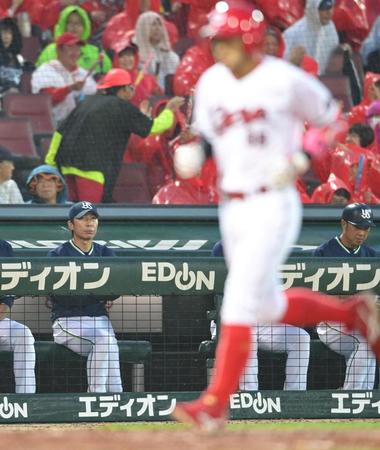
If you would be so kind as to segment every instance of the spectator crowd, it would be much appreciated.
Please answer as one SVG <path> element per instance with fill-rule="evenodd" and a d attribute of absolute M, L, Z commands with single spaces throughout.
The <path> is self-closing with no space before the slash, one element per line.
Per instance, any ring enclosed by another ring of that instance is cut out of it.
<path fill-rule="evenodd" d="M 36 149 L 31 158 L 9 138 L 13 125 L 8 121 L 7 137 L 0 129 L 0 203 L 60 203 L 80 201 L 168 204 L 218 204 L 217 176 L 211 152 L 199 176 L 182 180 L 173 170 L 173 156 L 178 146 L 196 139 L 191 130 L 193 91 L 201 74 L 214 63 L 208 39 L 202 37 L 202 28 L 207 22 L 207 15 L 217 2 L 211 0 L 0 0 L 0 94 L 3 107 L 0 113 L 0 121 L 15 117 L 4 106 L 13 98 L 37 95 L 49 98 L 50 131 L 42 136 L 32 128 L 32 145 Z M 369 0 L 294 0 L 289 2 L 252 0 L 252 4 L 263 11 L 267 26 L 264 48 L 267 56 L 285 59 L 323 81 L 342 105 L 335 138 L 312 157 L 310 170 L 296 181 L 303 203 L 323 203 L 344 205 L 353 202 L 380 203 L 380 2 Z M 305 123 L 305 150 L 311 137 L 319 134 Z M 32 120 L 30 110 L 18 115 Z M 107 97 L 107 101 L 88 101 L 92 98 Z"/>

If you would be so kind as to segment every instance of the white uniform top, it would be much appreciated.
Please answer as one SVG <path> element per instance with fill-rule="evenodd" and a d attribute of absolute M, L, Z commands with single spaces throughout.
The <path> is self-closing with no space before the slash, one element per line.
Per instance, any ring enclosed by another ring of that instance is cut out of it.
<path fill-rule="evenodd" d="M 317 126 L 327 125 L 337 117 L 338 109 L 329 92 L 319 81 L 287 62 L 277 58 L 267 57 L 252 71 L 238 80 L 227 67 L 219 63 L 208 69 L 201 77 L 195 93 L 194 125 L 197 130 L 212 146 L 218 169 L 220 189 L 225 192 L 234 192 L 253 193 L 263 188 L 271 188 L 271 180 L 276 163 L 301 149 L 301 140 L 305 121 Z"/>
<path fill-rule="evenodd" d="M 0 183 L 0 204 L 23 204 L 24 202 L 23 198 L 16 182 L 12 179 Z"/>
<path fill-rule="evenodd" d="M 85 79 L 88 73 L 85 69 L 79 67 L 72 71 L 66 69 L 59 60 L 53 60 L 43 64 L 33 72 L 31 82 L 33 94 L 39 93 L 42 89 L 51 87 L 58 88 L 64 87 L 78 81 Z M 67 117 L 74 108 L 82 95 L 90 95 L 96 93 L 96 83 L 92 76 L 89 76 L 86 81 L 82 90 L 80 91 L 73 91 L 68 94 L 63 101 L 53 106 L 53 112 L 55 121 L 58 123 Z"/>

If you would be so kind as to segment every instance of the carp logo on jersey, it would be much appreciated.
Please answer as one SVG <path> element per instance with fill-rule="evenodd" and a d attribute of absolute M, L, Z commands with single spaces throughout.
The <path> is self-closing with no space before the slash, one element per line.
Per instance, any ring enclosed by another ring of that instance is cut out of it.
<path fill-rule="evenodd" d="M 264 119 L 268 116 L 265 110 L 261 108 L 252 111 L 248 111 L 244 109 L 237 111 L 231 113 L 225 110 L 221 106 L 215 111 L 213 127 L 215 131 L 218 135 L 222 135 L 228 128 L 239 122 L 247 124 L 251 123 L 257 120 Z"/>

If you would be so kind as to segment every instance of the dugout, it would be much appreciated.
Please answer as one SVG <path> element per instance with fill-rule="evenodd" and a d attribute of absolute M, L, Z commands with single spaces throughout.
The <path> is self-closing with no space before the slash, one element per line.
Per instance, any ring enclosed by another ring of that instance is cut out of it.
<path fill-rule="evenodd" d="M 152 351 L 143 362 L 145 369 L 144 383 L 146 391 L 197 391 L 202 389 L 206 382 L 207 364 L 204 352 L 198 350 L 200 342 L 209 339 L 209 311 L 214 309 L 214 294 L 210 292 L 167 290 L 158 283 L 151 282 L 151 291 L 139 291 L 139 286 L 133 286 L 133 278 L 123 280 L 123 273 L 128 273 L 128 268 L 118 270 L 118 276 L 124 284 L 123 296 L 116 302 L 110 313 L 118 338 L 122 341 L 145 341 L 151 343 Z M 184 263 L 195 264 L 191 270 L 195 271 L 198 266 L 205 272 L 217 262 L 209 258 L 212 247 L 219 238 L 216 207 L 183 207 L 100 205 L 99 210 L 101 220 L 97 240 L 114 248 L 123 264 L 128 262 L 140 264 L 148 259 L 158 263 L 177 264 L 180 271 Z M 70 237 L 65 225 L 68 207 L 60 206 L 4 206 L 0 212 L 1 236 L 12 244 L 16 257 L 24 261 L 41 261 L 49 250 Z M 293 250 L 290 262 L 295 265 L 308 257 L 308 251 L 339 232 L 340 208 L 305 207 L 303 228 L 299 241 Z M 12 317 L 29 325 L 38 342 L 48 342 L 51 338 L 50 320 L 43 293 L 34 298 L 29 295 L 33 292 L 25 290 L 25 303 L 18 302 L 13 308 Z M 311 388 L 336 388 L 344 372 L 342 361 L 331 356 L 317 341 L 312 348 Z M 267 389 L 279 388 L 283 374 L 284 356 L 263 354 L 261 358 L 265 369 L 263 377 Z M 85 389 L 85 374 L 82 360 L 79 375 L 79 389 L 69 383 L 65 383 L 68 392 Z M 48 369 L 42 367 L 40 385 L 42 391 L 51 392 L 55 388 L 49 388 L 46 380 L 51 374 Z M 375 228 L 370 235 L 369 244 L 380 250 L 380 228 Z M 125 356 L 124 362 L 128 365 L 125 390 L 131 389 L 131 365 Z M 219 290 L 224 277 L 222 263 L 218 262 L 220 273 L 218 278 Z M 4 359 L 3 373 L 11 371 L 11 361 Z M 12 392 L 12 384 L 6 384 L 3 379 L 2 392 Z M 48 359 L 41 349 L 40 359 L 45 363 Z M 380 209 L 374 208 L 375 220 L 380 217 Z M 376 271 L 377 261 L 371 260 L 374 266 L 371 270 Z M 351 281 L 350 292 L 355 286 L 355 281 Z M 323 384 L 319 375 L 330 383 Z M 340 293 L 339 287 L 330 293 Z M 322 366 L 313 363 L 322 360 Z M 325 261 L 326 266 L 332 262 Z"/>

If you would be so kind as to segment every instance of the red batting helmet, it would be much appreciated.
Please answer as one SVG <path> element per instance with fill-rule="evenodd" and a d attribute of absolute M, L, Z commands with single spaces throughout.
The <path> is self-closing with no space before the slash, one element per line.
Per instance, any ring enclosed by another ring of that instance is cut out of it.
<path fill-rule="evenodd" d="M 106 89 L 114 87 L 120 87 L 130 85 L 132 81 L 130 74 L 125 70 L 120 68 L 116 68 L 110 70 L 100 81 L 97 86 L 97 89 Z"/>
<path fill-rule="evenodd" d="M 249 4 L 244 1 L 218 1 L 209 16 L 209 23 L 202 29 L 201 33 L 203 37 L 216 38 L 224 39 L 225 38 L 241 37 L 243 43 L 248 53 L 252 53 L 255 50 L 260 48 L 263 42 L 265 35 L 266 26 L 263 13 L 258 9 L 254 8 Z"/>

